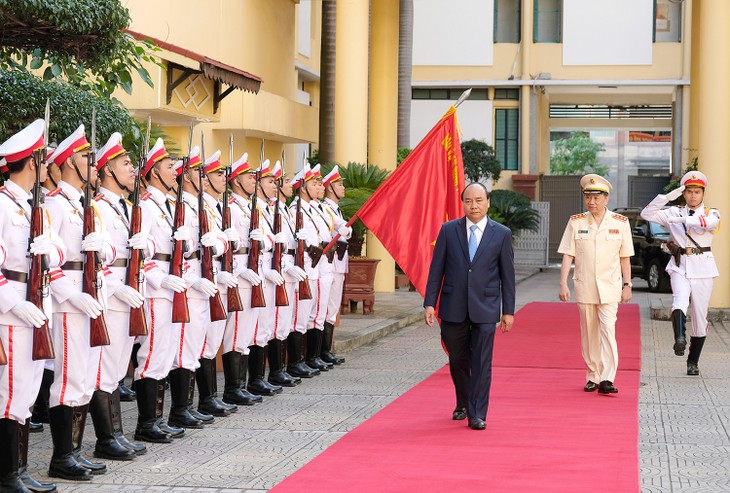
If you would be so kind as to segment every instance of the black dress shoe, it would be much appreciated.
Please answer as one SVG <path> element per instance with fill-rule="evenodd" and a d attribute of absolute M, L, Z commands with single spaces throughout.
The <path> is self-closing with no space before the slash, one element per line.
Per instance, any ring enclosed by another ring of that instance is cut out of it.
<path fill-rule="evenodd" d="M 598 389 L 598 393 L 601 394 L 607 395 L 608 394 L 618 393 L 618 389 L 614 386 L 612 382 L 607 380 L 605 380 L 600 383 L 600 385 Z"/>
<path fill-rule="evenodd" d="M 698 365 L 694 363 L 688 362 L 687 365 L 687 375 L 694 376 L 700 375 L 699 374 L 699 370 Z"/>
<path fill-rule="evenodd" d="M 125 402 L 131 402 L 136 400 L 136 392 L 125 385 L 124 380 L 120 380 L 118 387 L 120 392 L 120 401 Z"/>
<path fill-rule="evenodd" d="M 469 427 L 474 430 L 485 430 L 486 426 L 486 425 L 485 421 L 479 418 L 470 418 L 468 422 Z"/>
<path fill-rule="evenodd" d="M 586 392 L 591 392 L 596 391 L 599 387 L 599 385 L 594 382 L 590 381 L 588 381 L 585 386 L 583 390 Z"/>
<path fill-rule="evenodd" d="M 40 433 L 44 431 L 44 428 L 43 423 L 30 421 L 29 424 L 29 432 L 32 433 Z"/>
<path fill-rule="evenodd" d="M 458 408 L 453 411 L 452 418 L 452 420 L 463 420 L 467 418 L 466 408 Z"/>

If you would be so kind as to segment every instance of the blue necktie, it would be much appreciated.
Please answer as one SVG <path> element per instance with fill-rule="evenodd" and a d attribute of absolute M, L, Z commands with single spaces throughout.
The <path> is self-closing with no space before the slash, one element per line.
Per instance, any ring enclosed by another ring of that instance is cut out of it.
<path fill-rule="evenodd" d="M 473 225 L 469 227 L 471 232 L 468 242 L 468 247 L 470 259 L 471 262 L 473 260 L 476 253 L 478 247 L 478 243 L 476 237 L 476 233 L 477 225 Z"/>

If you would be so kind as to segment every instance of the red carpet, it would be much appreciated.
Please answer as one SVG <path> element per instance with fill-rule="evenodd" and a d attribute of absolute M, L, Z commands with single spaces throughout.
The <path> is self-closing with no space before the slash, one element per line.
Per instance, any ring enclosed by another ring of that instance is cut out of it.
<path fill-rule="evenodd" d="M 496 333 L 493 379 L 486 431 L 469 430 L 465 421 L 449 420 L 454 404 L 454 393 L 447 366 L 441 369 L 345 436 L 309 463 L 271 490 L 276 493 L 297 492 L 322 489 L 348 493 L 373 492 L 639 492 L 638 447 L 638 392 L 640 372 L 640 321 L 638 305 L 622 305 L 619 310 L 617 333 L 620 362 L 615 383 L 620 392 L 612 397 L 583 392 L 585 373 L 581 356 L 578 316 L 575 304 L 531 303 L 518 312 L 513 330 L 509 334 Z"/>

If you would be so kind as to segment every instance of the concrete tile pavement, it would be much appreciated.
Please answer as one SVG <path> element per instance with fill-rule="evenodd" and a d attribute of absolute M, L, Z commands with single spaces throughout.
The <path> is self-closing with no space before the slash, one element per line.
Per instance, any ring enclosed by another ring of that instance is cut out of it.
<path fill-rule="evenodd" d="M 149 452 L 129 463 L 106 461 L 110 471 L 88 483 L 57 482 L 60 492 L 93 491 L 258 492 L 266 491 L 447 362 L 438 340 L 438 331 L 421 323 L 421 297 L 416 293 L 400 290 L 396 293 L 376 295 L 375 315 L 346 315 L 336 331 L 336 349 L 347 357 L 346 364 L 255 406 L 239 408 L 239 412 L 201 430 L 189 430 L 186 437 L 169 444 L 147 444 Z M 670 304 L 671 295 L 649 293 L 637 279 L 633 302 L 641 306 L 642 366 L 640 397 L 640 425 L 641 489 L 650 492 L 703 491 L 730 491 L 730 392 L 722 380 L 730 366 L 727 356 L 730 335 L 724 322 L 713 322 L 700 366 L 701 377 L 686 377 L 684 359 L 672 355 L 671 323 L 650 319 L 650 305 L 657 300 Z M 517 308 L 533 301 L 558 301 L 558 268 L 542 270 L 518 269 Z M 31 436 L 29 467 L 34 476 L 44 480 L 52 448 L 48 430 Z M 136 418 L 135 403 L 123 403 L 123 419 L 128 438 L 132 435 Z M 93 428 L 88 424 L 83 449 L 88 457 L 93 452 Z"/>

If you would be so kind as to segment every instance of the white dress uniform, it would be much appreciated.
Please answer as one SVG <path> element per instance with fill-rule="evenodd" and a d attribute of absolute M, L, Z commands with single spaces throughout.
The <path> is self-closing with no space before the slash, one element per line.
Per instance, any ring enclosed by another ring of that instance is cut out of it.
<path fill-rule="evenodd" d="M 276 285 L 264 277 L 264 271 L 272 269 L 273 247 L 273 215 L 270 211 L 265 199 L 257 198 L 257 207 L 259 211 L 259 226 L 265 236 L 267 245 L 272 245 L 268 248 L 262 248 L 260 258 L 260 267 L 259 272 L 262 282 L 266 306 L 261 308 L 259 314 L 258 322 L 254 332 L 253 344 L 264 348 L 273 337 L 275 321 L 275 295 Z"/>
<path fill-rule="evenodd" d="M 282 259 L 282 276 L 284 277 L 287 296 L 289 303 L 288 305 L 275 307 L 274 318 L 273 337 L 281 341 L 286 340 L 292 329 L 292 320 L 297 302 L 299 281 L 291 273 L 287 273 L 288 269 L 295 264 L 295 254 L 297 246 L 297 242 L 295 236 L 295 218 L 284 202 L 279 200 L 279 212 L 281 215 L 281 231 L 287 235 L 287 243 L 283 246 Z"/>
<path fill-rule="evenodd" d="M 327 307 L 325 321 L 334 325 L 339 313 L 342 299 L 345 275 L 348 271 L 349 259 L 347 252 L 340 258 L 337 253 L 334 258 L 332 278 L 332 285 L 330 289 L 330 295 Z M 333 218 L 335 232 L 348 223 L 344 218 L 338 204 L 329 198 L 325 198 L 323 202 L 323 206 Z M 337 244 L 347 244 L 348 237 L 340 237 Z"/>
<path fill-rule="evenodd" d="M 323 330 L 323 326 L 328 307 L 333 280 L 334 266 L 333 266 L 335 251 L 330 249 L 329 255 L 323 254 L 317 266 L 319 270 L 319 276 L 317 284 L 317 304 L 311 312 L 309 326 L 317 330 Z M 335 224 L 334 217 L 317 201 L 310 202 L 314 223 L 318 231 L 321 243 L 319 247 L 323 248 L 332 240 L 335 230 Z"/>
<path fill-rule="evenodd" d="M 312 260 L 308 252 L 305 252 L 303 268 L 308 276 L 308 280 L 312 294 L 312 299 L 308 300 L 304 300 L 298 299 L 292 323 L 292 330 L 304 334 L 309 327 L 310 316 L 314 309 L 318 306 L 317 289 L 319 278 L 319 267 L 312 267 Z M 314 222 L 310 203 L 302 197 L 300 208 L 303 215 L 303 227 L 307 232 L 307 246 L 319 246 L 322 240 L 319 235 L 319 232 Z M 290 206 L 290 213 L 296 218 L 298 198 L 292 202 Z M 325 261 L 327 259 L 320 259 L 320 262 Z"/>
<path fill-rule="evenodd" d="M 222 343 L 227 322 L 227 318 L 219 321 L 211 322 L 207 325 L 205 333 L 205 342 L 203 351 L 201 357 L 211 359 L 215 358 Z M 218 201 L 212 196 L 204 192 L 204 202 L 206 210 L 208 213 L 211 231 L 213 227 L 222 232 L 222 216 L 219 207 Z M 227 309 L 227 288 L 219 283 L 218 288 L 220 292 L 224 307 Z M 229 244 L 226 239 L 226 248 Z M 214 265 L 220 265 L 217 261 Z M 219 267 L 215 267 L 216 271 Z"/>
<path fill-rule="evenodd" d="M 614 382 L 618 364 L 618 354 L 615 337 L 615 325 L 622 289 L 622 277 L 620 258 L 634 256 L 632 236 L 628 220 L 625 216 L 606 210 L 601 224 L 597 225 L 590 212 L 574 215 L 569 220 L 558 249 L 559 253 L 574 257 L 575 261 L 573 280 L 576 300 L 579 308 L 581 327 L 582 354 L 587 366 L 587 380 L 596 383 L 607 381 Z"/>

